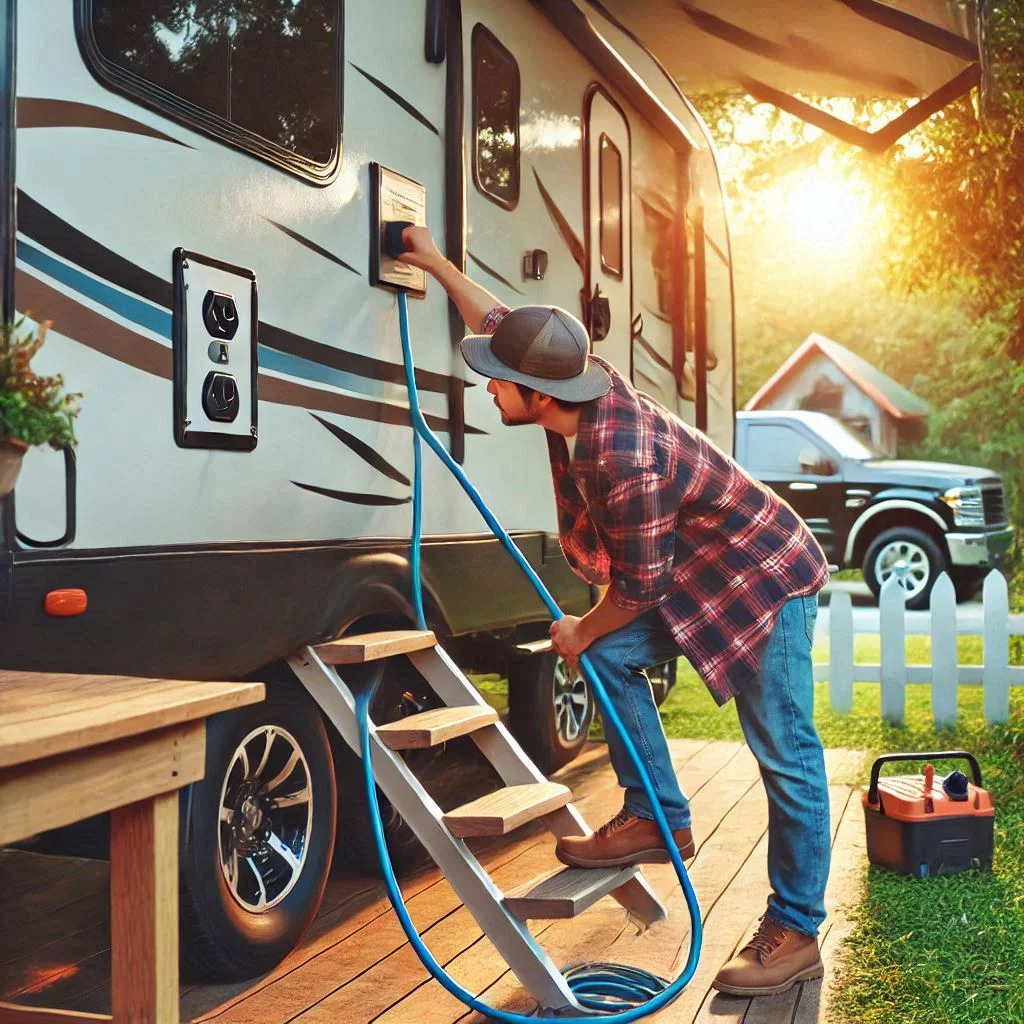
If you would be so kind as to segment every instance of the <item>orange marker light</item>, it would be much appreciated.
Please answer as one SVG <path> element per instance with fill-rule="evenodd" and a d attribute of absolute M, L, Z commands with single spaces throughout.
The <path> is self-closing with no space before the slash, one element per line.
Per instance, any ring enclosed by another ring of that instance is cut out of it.
<path fill-rule="evenodd" d="M 46 614 L 57 617 L 67 617 L 74 616 L 84 613 L 87 608 L 87 595 L 84 590 L 71 588 L 51 591 L 45 596 L 44 607 Z"/>

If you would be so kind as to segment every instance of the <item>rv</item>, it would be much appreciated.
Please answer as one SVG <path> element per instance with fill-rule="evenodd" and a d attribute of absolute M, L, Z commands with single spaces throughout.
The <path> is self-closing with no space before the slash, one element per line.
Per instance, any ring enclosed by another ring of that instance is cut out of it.
<path fill-rule="evenodd" d="M 31 453 L 4 512 L 0 578 L 0 668 L 268 682 L 268 700 L 210 722 L 205 779 L 181 798 L 183 947 L 199 974 L 236 979 L 267 970 L 288 952 L 319 907 L 337 828 L 338 855 L 360 864 L 370 848 L 353 759 L 284 663 L 295 649 L 354 630 L 411 623 L 409 553 L 412 440 L 394 285 L 409 286 L 418 385 L 428 419 L 565 609 L 582 615 L 594 597 L 561 558 L 543 434 L 504 429 L 484 387 L 458 355 L 464 328 L 441 290 L 379 255 L 386 221 L 427 223 L 448 256 L 507 304 L 559 304 L 586 321 L 597 353 L 728 452 L 733 440 L 733 321 L 728 226 L 713 148 L 702 121 L 657 60 L 599 4 L 517 0 L 231 0 L 32 0 L 17 9 L 17 311 L 53 325 L 36 369 L 60 373 L 83 397 L 75 450 Z M 572 758 L 585 741 L 592 708 L 586 688 L 550 653 L 524 654 L 519 645 L 547 636 L 547 613 L 448 473 L 427 455 L 423 575 L 429 624 L 464 666 L 510 674 L 510 723 L 526 748 L 550 771 Z M 375 719 L 397 718 L 433 699 L 399 674 L 382 693 Z M 266 796 L 277 818 L 275 830 L 233 827 L 232 808 Z M 64 587 L 86 591 L 87 611 L 71 618 L 46 615 L 45 595 Z M 392 815 L 389 835 L 400 858 L 411 839 Z"/>

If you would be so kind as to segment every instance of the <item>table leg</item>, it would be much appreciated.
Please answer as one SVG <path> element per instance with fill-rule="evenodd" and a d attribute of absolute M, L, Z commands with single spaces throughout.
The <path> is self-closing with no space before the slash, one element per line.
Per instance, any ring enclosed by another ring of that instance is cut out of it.
<path fill-rule="evenodd" d="M 110 866 L 112 982 L 112 1017 L 117 1024 L 179 1024 L 178 925 L 178 791 L 173 791 L 111 811 Z"/>

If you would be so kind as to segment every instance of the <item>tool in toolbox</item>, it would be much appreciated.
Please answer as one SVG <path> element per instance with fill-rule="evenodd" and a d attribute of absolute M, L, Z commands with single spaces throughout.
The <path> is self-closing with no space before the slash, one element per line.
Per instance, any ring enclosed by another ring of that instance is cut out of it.
<path fill-rule="evenodd" d="M 975 757 L 964 750 L 915 753 L 893 753 L 878 757 L 872 767 L 870 785 L 863 795 L 869 861 L 876 866 L 921 877 L 952 874 L 971 869 L 992 870 L 994 807 L 990 793 L 983 788 L 980 768 Z M 928 761 L 922 774 L 880 777 L 880 769 L 885 763 L 902 761 Z M 973 783 L 958 769 L 937 779 L 932 761 L 966 759 L 972 771 Z"/>

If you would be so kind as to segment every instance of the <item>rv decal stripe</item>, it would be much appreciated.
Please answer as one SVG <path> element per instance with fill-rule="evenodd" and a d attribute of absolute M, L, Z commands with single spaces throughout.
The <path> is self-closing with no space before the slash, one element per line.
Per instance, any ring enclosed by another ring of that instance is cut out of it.
<path fill-rule="evenodd" d="M 368 356 L 339 349 L 298 335 L 276 326 L 261 322 L 259 327 L 260 335 L 266 345 L 279 352 L 346 373 L 379 381 L 404 385 L 406 381 L 404 367 Z M 448 376 L 434 372 L 416 369 L 417 387 L 430 392 L 448 394 Z"/>
<path fill-rule="evenodd" d="M 168 310 L 150 305 L 132 295 L 125 294 L 69 265 L 62 262 L 23 241 L 17 240 L 17 257 L 29 265 L 131 321 L 167 338 L 171 338 L 172 318 Z"/>
<path fill-rule="evenodd" d="M 97 242 L 50 211 L 18 189 L 18 227 L 21 232 L 66 260 L 113 284 L 168 310 L 173 304 L 171 283 L 145 270 Z M 404 366 L 360 354 L 348 352 L 305 338 L 261 321 L 259 328 L 260 337 L 271 349 L 352 375 L 390 383 L 405 384 Z M 448 377 L 442 374 L 416 369 L 416 382 L 423 391 L 448 394 Z M 146 326 L 137 316 L 150 314 L 140 307 L 130 307 L 131 299 L 121 293 L 110 293 L 118 304 L 111 305 L 100 298 L 90 295 L 127 318 Z M 308 366 L 305 372 L 280 367 L 281 371 L 309 377 Z M 159 332 L 170 338 L 169 320 L 167 328 Z"/>
<path fill-rule="evenodd" d="M 300 244 L 360 277 L 360 271 L 321 246 L 290 228 L 270 218 L 265 218 L 271 224 Z"/>
<path fill-rule="evenodd" d="M 543 184 L 535 169 L 533 169 L 534 176 L 543 201 L 562 238 L 582 273 L 586 273 L 585 269 L 584 248 L 583 244 Z"/>
<path fill-rule="evenodd" d="M 352 67 L 371 83 L 414 118 L 436 135 L 440 135 L 437 129 L 430 120 L 395 91 L 360 67 L 350 62 Z"/>
<path fill-rule="evenodd" d="M 76 127 L 96 128 L 124 132 L 157 139 L 192 149 L 189 145 L 131 118 L 107 109 L 80 102 L 56 99 L 31 97 L 20 97 L 17 102 L 17 128 Z"/>
<path fill-rule="evenodd" d="M 372 447 L 335 424 L 314 413 L 310 413 L 315 419 L 357 455 L 374 468 L 391 479 L 408 486 L 410 482 L 409 478 L 386 460 Z"/>
<path fill-rule="evenodd" d="M 495 270 L 482 261 L 471 252 L 467 250 L 467 256 L 481 269 L 486 273 L 520 295 L 524 294 L 523 292 Z"/>
<path fill-rule="evenodd" d="M 23 191 L 18 189 L 18 229 L 30 238 L 66 259 L 120 287 L 139 295 L 167 309 L 172 307 L 172 288 L 169 282 L 133 263 L 92 239 L 38 203 Z"/>
<path fill-rule="evenodd" d="M 17 270 L 16 293 L 18 309 L 40 319 L 52 320 L 57 330 L 69 337 L 120 362 L 168 380 L 172 379 L 172 353 L 170 348 L 134 332 L 112 321 L 107 317 L 82 305 L 67 295 L 44 283 L 25 271 Z"/>
<path fill-rule="evenodd" d="M 305 490 L 338 500 L 361 505 L 380 506 L 392 506 L 405 504 L 411 502 L 409 497 L 401 498 L 357 492 L 351 492 L 338 490 L 292 481 L 297 486 Z"/>

